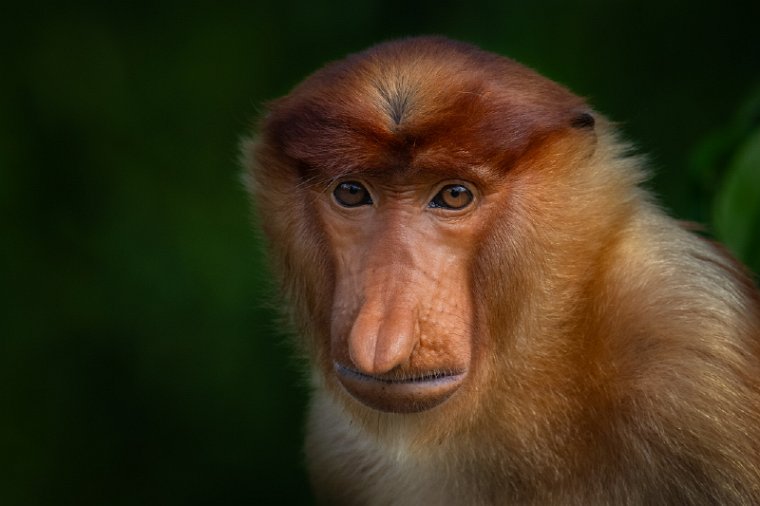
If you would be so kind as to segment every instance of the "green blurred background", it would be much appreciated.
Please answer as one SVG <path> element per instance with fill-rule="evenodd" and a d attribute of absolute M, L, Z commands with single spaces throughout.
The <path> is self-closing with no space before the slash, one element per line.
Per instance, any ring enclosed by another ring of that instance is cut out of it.
<path fill-rule="evenodd" d="M 267 300 L 271 289 L 238 175 L 237 145 L 266 100 L 282 95 L 307 74 L 332 59 L 391 37 L 425 33 L 445 34 L 515 58 L 573 89 L 614 120 L 650 159 L 656 175 L 650 183 L 667 209 L 680 218 L 702 222 L 758 272 L 760 261 L 760 1 L 480 1 L 460 2 L 264 0 L 255 2 L 23 2 L 0 8 L 0 196 L 3 258 L 0 281 L 5 298 L 0 321 L 0 505 L 70 504 L 79 505 L 309 504 L 301 452 L 305 383 Z"/>

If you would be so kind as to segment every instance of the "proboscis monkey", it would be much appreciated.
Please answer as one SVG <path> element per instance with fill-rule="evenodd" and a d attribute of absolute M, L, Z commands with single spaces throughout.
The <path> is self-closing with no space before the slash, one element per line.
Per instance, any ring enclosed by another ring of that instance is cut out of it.
<path fill-rule="evenodd" d="M 571 92 L 509 59 L 441 38 L 423 37 L 385 43 L 326 66 L 269 107 L 255 138 L 244 146 L 250 187 L 302 351 L 310 356 L 312 391 L 306 450 L 316 496 L 329 505 L 760 505 L 760 297 L 745 269 L 720 248 L 670 219 L 639 185 L 645 176 L 643 163 L 617 135 L 612 125 Z"/>

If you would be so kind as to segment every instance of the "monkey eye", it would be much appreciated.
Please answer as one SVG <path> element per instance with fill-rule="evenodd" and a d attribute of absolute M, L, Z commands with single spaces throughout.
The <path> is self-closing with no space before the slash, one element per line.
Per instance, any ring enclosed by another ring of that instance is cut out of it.
<path fill-rule="evenodd" d="M 372 200 L 368 190 L 359 182 L 348 181 L 340 183 L 333 192 L 334 199 L 342 206 L 347 207 L 357 207 L 372 204 Z"/>
<path fill-rule="evenodd" d="M 450 184 L 441 189 L 432 200 L 429 204 L 429 207 L 436 208 L 440 208 L 454 210 L 459 210 L 469 205 L 473 200 L 473 195 L 471 191 L 463 185 L 457 184 Z"/>

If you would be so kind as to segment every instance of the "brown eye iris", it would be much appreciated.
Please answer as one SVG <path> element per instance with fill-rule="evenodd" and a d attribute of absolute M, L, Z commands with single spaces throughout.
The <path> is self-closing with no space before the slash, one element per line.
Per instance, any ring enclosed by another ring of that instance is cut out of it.
<path fill-rule="evenodd" d="M 472 202 L 473 198 L 472 192 L 464 186 L 456 184 L 452 184 L 444 187 L 433 199 L 429 205 L 431 207 L 456 210 L 464 208 Z"/>
<path fill-rule="evenodd" d="M 345 207 L 355 207 L 372 204 L 372 200 L 368 191 L 361 183 L 355 182 L 343 182 L 338 185 L 333 192 L 333 195 L 336 201 L 341 205 Z"/>

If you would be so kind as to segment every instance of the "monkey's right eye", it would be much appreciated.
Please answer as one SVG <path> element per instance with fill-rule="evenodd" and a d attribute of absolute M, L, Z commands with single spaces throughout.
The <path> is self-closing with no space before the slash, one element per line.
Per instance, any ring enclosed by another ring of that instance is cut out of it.
<path fill-rule="evenodd" d="M 340 183 L 333 192 L 334 199 L 342 206 L 347 207 L 357 207 L 372 204 L 372 200 L 368 190 L 360 183 L 351 181 Z"/>

